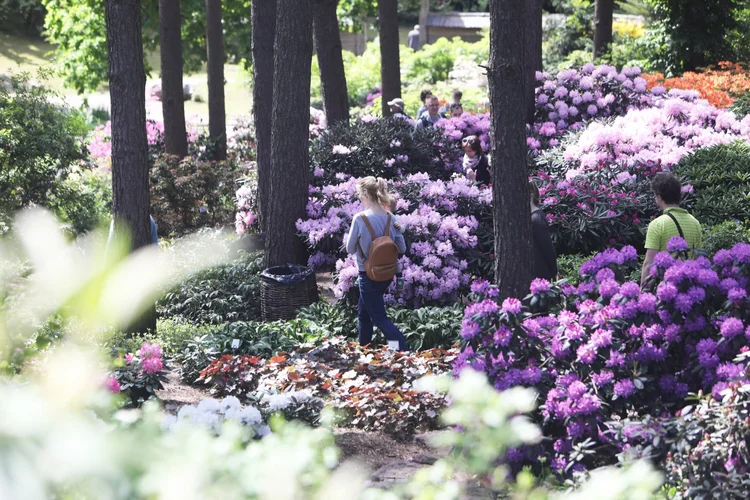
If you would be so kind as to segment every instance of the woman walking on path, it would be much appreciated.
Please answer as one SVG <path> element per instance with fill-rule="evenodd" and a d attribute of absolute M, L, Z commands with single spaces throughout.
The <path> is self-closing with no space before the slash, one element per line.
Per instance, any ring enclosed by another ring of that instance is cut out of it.
<path fill-rule="evenodd" d="M 387 190 L 386 180 L 367 177 L 360 180 L 357 185 L 358 195 L 366 210 L 358 214 L 353 218 L 346 245 L 348 254 L 356 254 L 359 273 L 359 293 L 358 313 L 359 343 L 364 346 L 372 342 L 373 327 L 377 326 L 384 334 L 390 345 L 398 344 L 398 349 L 402 351 L 408 350 L 404 336 L 399 330 L 387 317 L 384 301 L 384 295 L 388 289 L 397 270 L 397 257 L 407 251 L 403 235 L 394 223 L 392 214 L 382 207 L 390 206 L 391 198 Z M 381 254 L 372 256 L 376 263 L 372 263 L 370 252 Z M 372 278 L 378 274 L 385 279 L 377 280 Z"/>

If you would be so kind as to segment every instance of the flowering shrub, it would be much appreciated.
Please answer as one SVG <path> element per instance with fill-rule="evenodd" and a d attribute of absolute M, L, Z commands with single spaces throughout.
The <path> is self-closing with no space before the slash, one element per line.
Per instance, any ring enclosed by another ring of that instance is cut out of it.
<path fill-rule="evenodd" d="M 104 125 L 98 125 L 89 135 L 89 144 L 88 149 L 91 156 L 101 169 L 109 172 L 111 168 L 111 150 L 112 146 L 111 141 L 111 121 L 107 121 Z M 163 141 L 164 127 L 163 123 L 158 121 L 149 119 L 146 123 L 147 140 L 150 147 L 163 151 Z M 195 132 L 191 132 L 191 139 L 195 139 Z"/>
<path fill-rule="evenodd" d="M 748 343 L 747 289 L 750 284 L 750 245 L 740 243 L 731 250 L 720 250 L 713 259 L 682 260 L 666 252 L 658 254 L 651 270 L 651 289 L 642 292 L 638 284 L 624 279 L 638 265 L 635 248 L 609 249 L 581 266 L 582 281 L 577 288 L 568 285 L 558 288 L 541 279 L 532 282 L 530 295 L 522 301 L 510 297 L 499 304 L 496 289 L 483 282 L 473 283 L 474 302 L 467 307 L 462 327 L 463 351 L 454 364 L 457 373 L 468 366 L 486 373 L 499 391 L 519 385 L 537 388 L 544 403 L 537 416 L 549 441 L 544 453 L 555 471 L 562 474 L 597 466 L 612 461 L 620 446 L 606 433 L 605 422 L 632 414 L 656 416 L 682 407 L 688 392 L 723 390 L 741 369 L 731 361 Z M 667 249 L 684 259 L 687 244 L 679 238 L 671 239 Z M 519 452 L 510 458 L 518 463 L 536 456 Z M 547 313 L 551 306 L 562 308 L 558 313 Z"/>
<path fill-rule="evenodd" d="M 416 174 L 391 184 L 397 198 L 398 217 L 408 243 L 408 254 L 401 258 L 405 282 L 404 290 L 396 296 L 389 293 L 386 297 L 387 302 L 416 307 L 451 303 L 468 290 L 471 260 L 480 269 L 481 260 L 478 254 L 479 226 L 475 215 L 489 209 L 492 191 L 480 189 L 462 177 L 447 181 L 431 181 L 426 174 Z M 297 228 L 312 251 L 308 264 L 315 268 L 322 268 L 335 263 L 338 277 L 334 290 L 338 298 L 344 297 L 356 282 L 358 272 L 354 256 L 345 256 L 341 247 L 353 216 L 364 209 L 356 195 L 356 178 L 320 188 L 311 187 L 307 211 L 308 219 L 297 221 Z M 491 231 L 491 227 L 484 227 L 484 231 Z"/>
<path fill-rule="evenodd" d="M 236 356 L 226 355 L 208 365 L 203 371 L 199 380 L 211 386 L 211 392 L 217 396 L 234 395 L 243 400 L 256 396 L 264 399 L 273 407 L 274 395 L 264 398 L 263 394 L 284 393 L 306 389 L 306 396 L 321 398 L 344 414 L 345 424 L 367 430 L 379 430 L 391 433 L 411 433 L 418 429 L 430 429 L 436 426 L 437 413 L 445 404 L 444 396 L 417 392 L 413 386 L 415 380 L 426 374 L 439 374 L 448 372 L 456 351 L 435 349 L 418 353 L 405 353 L 363 348 L 357 344 L 333 337 L 316 347 L 303 347 L 287 354 L 265 359 L 253 356 Z"/>
<path fill-rule="evenodd" d="M 163 388 L 163 383 L 166 379 L 161 347 L 157 344 L 152 344 L 145 342 L 135 354 L 128 353 L 115 359 L 115 370 L 112 376 L 108 378 L 105 385 L 109 391 L 116 393 L 124 392 L 130 399 L 130 404 L 135 407 L 141 406 L 143 402 L 155 395 L 155 391 Z"/>
<path fill-rule="evenodd" d="M 679 89 L 697 91 L 701 97 L 717 108 L 725 108 L 731 105 L 737 97 L 750 91 L 750 75 L 743 65 L 722 60 L 719 64 L 719 69 L 712 68 L 699 72 L 685 72 L 681 76 L 665 79 L 663 74 L 657 73 L 644 76 L 648 83 L 649 88 L 656 86 L 662 86 L 668 89 Z"/>
<path fill-rule="evenodd" d="M 236 211 L 235 216 L 235 229 L 238 235 L 242 236 L 246 233 L 256 233 L 260 231 L 259 206 L 257 176 L 257 172 L 253 167 L 245 177 L 238 180 L 240 185 L 235 194 Z"/>
<path fill-rule="evenodd" d="M 735 379 L 721 393 L 700 398 L 696 405 L 683 408 L 676 416 L 658 419 L 647 416 L 640 420 L 628 420 L 610 424 L 618 440 L 623 443 L 624 451 L 623 455 L 629 458 L 647 457 L 662 463 L 668 484 L 674 486 L 681 498 L 705 497 L 710 498 L 742 498 L 746 494 L 750 469 L 750 454 L 747 437 L 750 426 L 748 393 L 750 376 L 748 372 L 748 351 L 734 360 L 738 368 Z"/>
<path fill-rule="evenodd" d="M 436 128 L 414 132 L 413 126 L 401 118 L 357 120 L 350 124 L 346 123 L 335 124 L 310 145 L 310 165 L 312 172 L 312 184 L 319 186 L 334 182 L 342 176 L 364 177 L 370 175 L 391 179 L 399 176 L 420 172 L 427 172 L 434 178 L 448 178 L 454 171 L 452 167 L 453 161 L 445 162 L 446 148 L 443 143 L 443 137 Z"/>
<path fill-rule="evenodd" d="M 554 77 L 548 73 L 537 72 L 536 103 L 534 125 L 529 130 L 529 138 L 527 142 L 532 153 L 557 145 L 560 137 L 568 130 L 578 130 L 583 126 L 583 122 L 599 118 L 625 115 L 630 109 L 638 109 L 652 106 L 655 98 L 663 93 L 663 89 L 647 90 L 647 80 L 641 77 L 641 68 L 625 68 L 619 73 L 614 66 L 603 65 L 599 66 L 589 63 L 578 69 L 571 69 L 560 72 Z"/>
<path fill-rule="evenodd" d="M 229 224 L 235 209 L 232 197 L 235 182 L 241 174 L 240 170 L 232 161 L 216 162 L 205 162 L 189 157 L 181 159 L 176 156 L 163 154 L 157 157 L 151 170 L 151 207 L 161 235 L 181 234 L 201 227 L 223 225 Z"/>

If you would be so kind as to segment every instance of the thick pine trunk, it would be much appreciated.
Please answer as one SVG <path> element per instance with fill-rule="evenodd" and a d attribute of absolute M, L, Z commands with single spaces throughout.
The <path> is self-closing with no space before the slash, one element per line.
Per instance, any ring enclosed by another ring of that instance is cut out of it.
<path fill-rule="evenodd" d="M 399 47 L 398 5 L 397 0 L 379 0 L 378 5 L 379 31 L 381 62 L 381 76 L 383 116 L 391 116 L 390 109 L 387 103 L 395 98 L 401 97 L 401 89 Z"/>
<path fill-rule="evenodd" d="M 206 0 L 206 25 L 208 101 L 209 113 L 209 135 L 216 145 L 215 159 L 220 160 L 226 159 L 226 120 L 224 86 L 224 54 L 222 24 L 222 7 L 221 0 Z"/>
<path fill-rule="evenodd" d="M 312 21 L 311 2 L 307 0 L 279 0 L 277 10 L 273 80 L 274 94 L 272 114 L 270 193 L 267 205 L 266 262 L 268 266 L 282 265 L 289 263 L 303 263 L 305 251 L 301 239 L 297 236 L 296 221 L 304 216 L 308 197 L 308 152 L 309 132 L 310 78 L 312 51 Z"/>
<path fill-rule="evenodd" d="M 525 92 L 526 99 L 525 101 L 526 123 L 533 124 L 534 119 L 535 103 L 536 71 L 542 71 L 542 23 L 543 19 L 542 0 L 526 0 L 526 4 L 524 13 L 525 17 L 525 26 L 524 24 L 525 38 L 524 68 L 526 85 Z"/>
<path fill-rule="evenodd" d="M 253 99 L 253 114 L 256 138 L 259 213 L 261 230 L 266 233 L 266 220 L 267 208 L 270 192 L 271 138 L 271 128 L 273 93 L 275 28 L 276 24 L 277 0 L 264 0 L 261 7 L 260 1 L 256 0 L 251 3 L 252 13 Z"/>
<path fill-rule="evenodd" d="M 336 12 L 338 0 L 315 0 L 313 10 L 315 50 L 317 54 L 320 71 L 322 93 L 324 109 L 328 124 L 349 120 L 349 107 L 346 80 L 343 61 L 339 26 Z"/>
<path fill-rule="evenodd" d="M 151 243 L 149 215 L 150 204 L 149 195 L 148 150 L 146 131 L 145 90 L 146 77 L 144 69 L 141 24 L 141 2 L 137 0 L 105 0 L 105 14 L 108 48 L 109 78 L 111 106 L 113 214 L 115 218 L 115 231 L 118 236 L 128 232 L 131 236 L 131 248 L 136 249 Z M 153 308 L 131 326 L 131 331 L 143 332 L 157 327 Z"/>
<path fill-rule="evenodd" d="M 180 8 L 179 0 L 159 0 L 160 45 L 161 59 L 161 94 L 164 125 L 164 132 L 165 148 L 167 153 L 182 157 L 187 156 L 188 150 L 184 105 L 181 29 Z"/>
<path fill-rule="evenodd" d="M 420 0 L 419 24 L 420 26 L 420 47 L 424 46 L 428 41 L 428 36 L 427 19 L 429 15 L 430 9 L 430 0 Z"/>
<path fill-rule="evenodd" d="M 613 31 L 613 18 L 614 0 L 595 0 L 595 6 L 594 21 L 595 25 L 594 34 L 594 58 L 595 60 L 603 55 L 607 52 L 609 46 L 612 41 Z"/>
<path fill-rule="evenodd" d="M 490 0 L 490 51 L 488 79 L 489 83 L 492 142 L 493 198 L 495 245 L 495 277 L 502 297 L 522 297 L 526 295 L 532 274 L 532 240 L 527 168 L 526 164 L 525 109 L 517 104 L 524 101 L 524 0 Z"/>

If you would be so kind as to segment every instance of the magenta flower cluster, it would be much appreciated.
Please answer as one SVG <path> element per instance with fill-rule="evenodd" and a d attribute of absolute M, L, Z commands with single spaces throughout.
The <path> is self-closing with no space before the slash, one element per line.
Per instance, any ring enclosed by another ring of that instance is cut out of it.
<path fill-rule="evenodd" d="M 500 301 L 496 290 L 484 281 L 471 284 L 473 303 L 467 306 L 462 326 L 463 349 L 455 364 L 456 373 L 468 367 L 485 372 L 499 390 L 521 385 L 536 388 L 543 402 L 537 415 L 550 444 L 544 452 L 556 471 L 564 475 L 572 470 L 580 447 L 595 447 L 602 451 L 582 457 L 574 467 L 595 467 L 614 460 L 623 445 L 611 436 L 607 422 L 636 415 L 656 415 L 668 408 L 674 412 L 687 404 L 685 397 L 692 392 L 712 393 L 718 399 L 729 384 L 745 377 L 746 369 L 733 361 L 750 343 L 750 315 L 747 311 L 747 294 L 750 283 L 750 245 L 742 244 L 716 254 L 712 261 L 707 258 L 686 259 L 681 240 L 670 243 L 676 254 L 659 253 L 652 269 L 652 285 L 646 289 L 624 279 L 638 264 L 637 252 L 631 247 L 603 252 L 581 266 L 582 283 L 577 287 L 553 285 L 542 280 L 533 281 L 530 294 L 522 301 L 513 298 Z M 558 298 L 553 309 L 544 311 L 533 305 L 543 298 Z"/>

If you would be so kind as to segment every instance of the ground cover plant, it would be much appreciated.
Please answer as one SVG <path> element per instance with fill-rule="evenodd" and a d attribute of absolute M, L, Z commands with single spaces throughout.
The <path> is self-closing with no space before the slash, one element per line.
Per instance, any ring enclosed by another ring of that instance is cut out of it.
<path fill-rule="evenodd" d="M 496 290 L 485 282 L 474 283 L 475 302 L 467 307 L 462 327 L 463 351 L 454 365 L 457 373 L 468 367 L 485 372 L 498 390 L 519 386 L 535 387 L 544 403 L 536 415 L 546 437 L 544 446 L 517 450 L 508 457 L 514 465 L 533 464 L 543 457 L 556 473 L 564 475 L 614 462 L 623 447 L 608 429 L 608 422 L 633 416 L 669 417 L 685 406 L 688 393 L 713 393 L 715 398 L 744 372 L 733 360 L 748 347 L 747 316 L 745 304 L 750 276 L 750 245 L 741 243 L 708 259 L 685 260 L 687 245 L 678 237 L 669 242 L 669 251 L 658 254 L 647 291 L 625 278 L 637 264 L 635 248 L 609 249 L 581 266 L 582 282 L 577 286 L 553 286 L 543 280 L 533 281 L 530 295 L 522 300 L 510 298 L 498 303 Z"/>
<path fill-rule="evenodd" d="M 305 390 L 313 397 L 319 397 L 341 412 L 340 424 L 372 431 L 377 430 L 395 434 L 410 434 L 418 430 L 428 430 L 436 427 L 438 413 L 445 404 L 444 397 L 419 392 L 414 387 L 414 382 L 423 375 L 449 373 L 457 351 L 434 349 L 416 353 L 396 352 L 385 349 L 367 349 L 341 338 L 331 338 L 314 347 L 301 346 L 293 351 L 266 359 L 257 356 L 237 355 L 226 355 L 210 363 L 201 373 L 199 381 L 208 385 L 215 396 L 222 397 L 231 395 L 243 400 L 261 399 L 263 394 Z"/>

